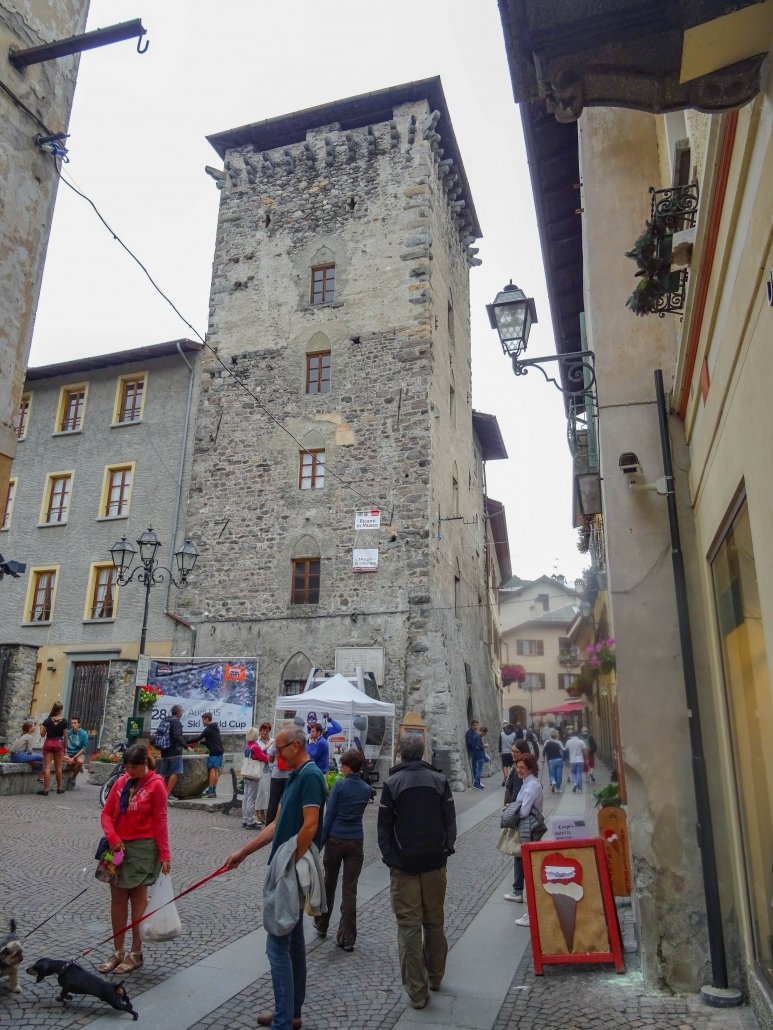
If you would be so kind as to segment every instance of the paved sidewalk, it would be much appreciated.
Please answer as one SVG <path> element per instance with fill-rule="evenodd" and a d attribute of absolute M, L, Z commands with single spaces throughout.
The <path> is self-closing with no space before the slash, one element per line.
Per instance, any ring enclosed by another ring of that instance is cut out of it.
<path fill-rule="evenodd" d="M 326 940 L 316 938 L 307 919 L 308 989 L 303 1024 L 309 1030 L 356 1027 L 365 1030 L 437 1030 L 441 1027 L 475 1030 L 575 1030 L 632 1027 L 690 1030 L 757 1030 L 750 1010 L 711 1010 L 695 996 L 681 997 L 645 988 L 633 956 L 625 956 L 631 971 L 618 976 L 611 967 L 548 967 L 541 978 L 532 972 L 528 929 L 513 926 L 524 907 L 501 899 L 511 880 L 511 861 L 495 850 L 502 793 L 493 776 L 484 790 L 455 795 L 460 833 L 456 854 L 450 861 L 446 911 L 450 953 L 445 982 L 424 1011 L 413 1010 L 401 988 L 394 921 L 389 905 L 388 871 L 378 858 L 375 840 L 376 805 L 366 811 L 366 864 L 360 881 L 357 947 L 350 955 L 335 947 L 333 927 Z M 185 931 L 178 941 L 146 948 L 146 965 L 125 982 L 143 1023 L 165 1030 L 254 1028 L 256 1011 L 273 1007 L 259 898 L 267 854 L 264 850 L 235 871 L 213 881 L 179 904 Z M 25 964 L 42 954 L 66 958 L 109 933 L 106 892 L 91 880 L 93 840 L 99 835 L 96 788 L 84 788 L 56 800 L 19 798 L 4 807 L 4 846 L 0 856 L 0 882 L 11 886 L 2 903 L 4 912 L 18 916 L 22 934 L 84 886 L 87 892 L 25 943 Z M 236 815 L 170 811 L 174 872 L 178 891 L 210 871 L 247 836 Z M 23 973 L 23 996 L 9 995 L 0 985 L 0 1027 L 103 1030 L 129 1020 L 90 999 L 79 999 L 65 1009 L 56 1001 L 55 982 L 36 985 Z M 546 812 L 596 819 L 590 789 L 580 795 L 546 793 Z"/>

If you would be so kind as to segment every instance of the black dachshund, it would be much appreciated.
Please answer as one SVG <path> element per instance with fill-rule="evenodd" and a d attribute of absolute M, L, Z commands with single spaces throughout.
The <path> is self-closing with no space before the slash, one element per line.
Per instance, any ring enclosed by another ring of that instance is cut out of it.
<path fill-rule="evenodd" d="M 138 1013 L 133 1009 L 130 1000 L 122 983 L 114 984 L 84 969 L 76 963 L 45 958 L 41 958 L 27 969 L 27 973 L 35 976 L 38 983 L 46 977 L 56 975 L 61 989 L 59 999 L 64 1004 L 75 994 L 91 995 L 98 998 L 115 1009 L 131 1013 L 134 1021 L 138 1020 Z"/>

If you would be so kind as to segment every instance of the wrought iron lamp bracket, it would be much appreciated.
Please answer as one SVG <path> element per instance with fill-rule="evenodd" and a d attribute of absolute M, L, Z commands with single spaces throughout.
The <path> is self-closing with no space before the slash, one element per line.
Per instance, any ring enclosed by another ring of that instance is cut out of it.
<path fill-rule="evenodd" d="M 178 588 L 187 588 L 187 577 L 180 577 L 179 582 L 174 576 L 171 569 L 154 562 L 148 565 L 142 564 L 137 566 L 128 574 L 120 574 L 117 578 L 118 585 L 123 586 L 135 581 L 142 586 L 150 587 L 162 584 L 168 581 Z"/>
<path fill-rule="evenodd" d="M 595 356 L 593 351 L 585 350 L 530 359 L 520 359 L 516 357 L 512 358 L 513 371 L 516 376 L 526 375 L 532 367 L 537 368 L 543 375 L 547 382 L 552 382 L 561 393 L 567 396 L 580 396 L 595 399 L 595 385 L 596 381 L 595 364 Z M 549 375 L 542 365 L 548 363 L 558 363 L 562 378 L 567 387 L 558 378 Z"/>

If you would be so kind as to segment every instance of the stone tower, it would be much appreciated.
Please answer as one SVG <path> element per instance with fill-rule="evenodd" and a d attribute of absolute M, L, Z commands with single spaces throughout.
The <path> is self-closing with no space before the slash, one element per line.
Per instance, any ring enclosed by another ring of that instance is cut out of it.
<path fill-rule="evenodd" d="M 470 712 L 497 728 L 498 712 L 486 617 L 486 557 L 482 461 L 497 454 L 473 432 L 468 276 L 480 232 L 439 78 L 432 78 L 238 128 L 209 138 L 224 161 L 224 173 L 209 169 L 222 191 L 213 270 L 208 342 L 215 353 L 205 351 L 187 528 L 203 554 L 189 592 L 178 596 L 179 611 L 196 626 L 196 654 L 259 656 L 258 718 L 271 715 L 277 693 L 300 690 L 312 665 L 351 673 L 356 663 L 375 674 L 383 698 L 424 715 L 434 747 L 450 749 L 455 783 L 466 779 L 463 735 Z M 355 511 L 381 511 L 380 529 L 355 530 Z M 181 628 L 175 652 L 191 653 L 191 637 Z"/>

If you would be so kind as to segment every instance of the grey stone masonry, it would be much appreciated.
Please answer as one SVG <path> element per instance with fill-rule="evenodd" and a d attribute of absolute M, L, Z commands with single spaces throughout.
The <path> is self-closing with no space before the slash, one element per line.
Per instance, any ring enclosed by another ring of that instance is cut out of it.
<path fill-rule="evenodd" d="M 270 714 L 280 689 L 297 689 L 311 666 L 333 667 L 337 648 L 384 648 L 382 694 L 402 710 L 415 709 L 427 718 L 434 745 L 462 754 L 467 711 L 496 727 L 498 715 L 484 616 L 483 482 L 481 456 L 472 431 L 468 276 L 477 224 L 438 79 L 219 134 L 211 139 L 225 160 L 212 282 L 208 341 L 216 353 L 204 356 L 187 524 L 202 553 L 196 581 L 178 603 L 181 615 L 198 624 L 197 653 L 259 656 L 259 716 Z M 292 560 L 320 560 L 319 603 L 291 604 Z M 302 451 L 324 452 L 324 486 L 301 488 Z M 330 354 L 329 390 L 309 392 L 306 371 L 318 354 Z M 334 291 L 315 304 L 311 269 L 322 267 L 335 277 Z M 353 549 L 378 549 L 377 572 L 353 572 Z M 354 533 L 355 510 L 380 509 L 381 529 Z M 190 634 L 180 628 L 174 640 L 178 653 L 190 648 Z M 467 781 L 466 763 L 460 760 L 452 772 L 457 787 Z"/>
<path fill-rule="evenodd" d="M 11 742 L 21 735 L 22 724 L 31 712 L 36 670 L 37 648 L 28 646 L 0 647 L 0 741 Z"/>

